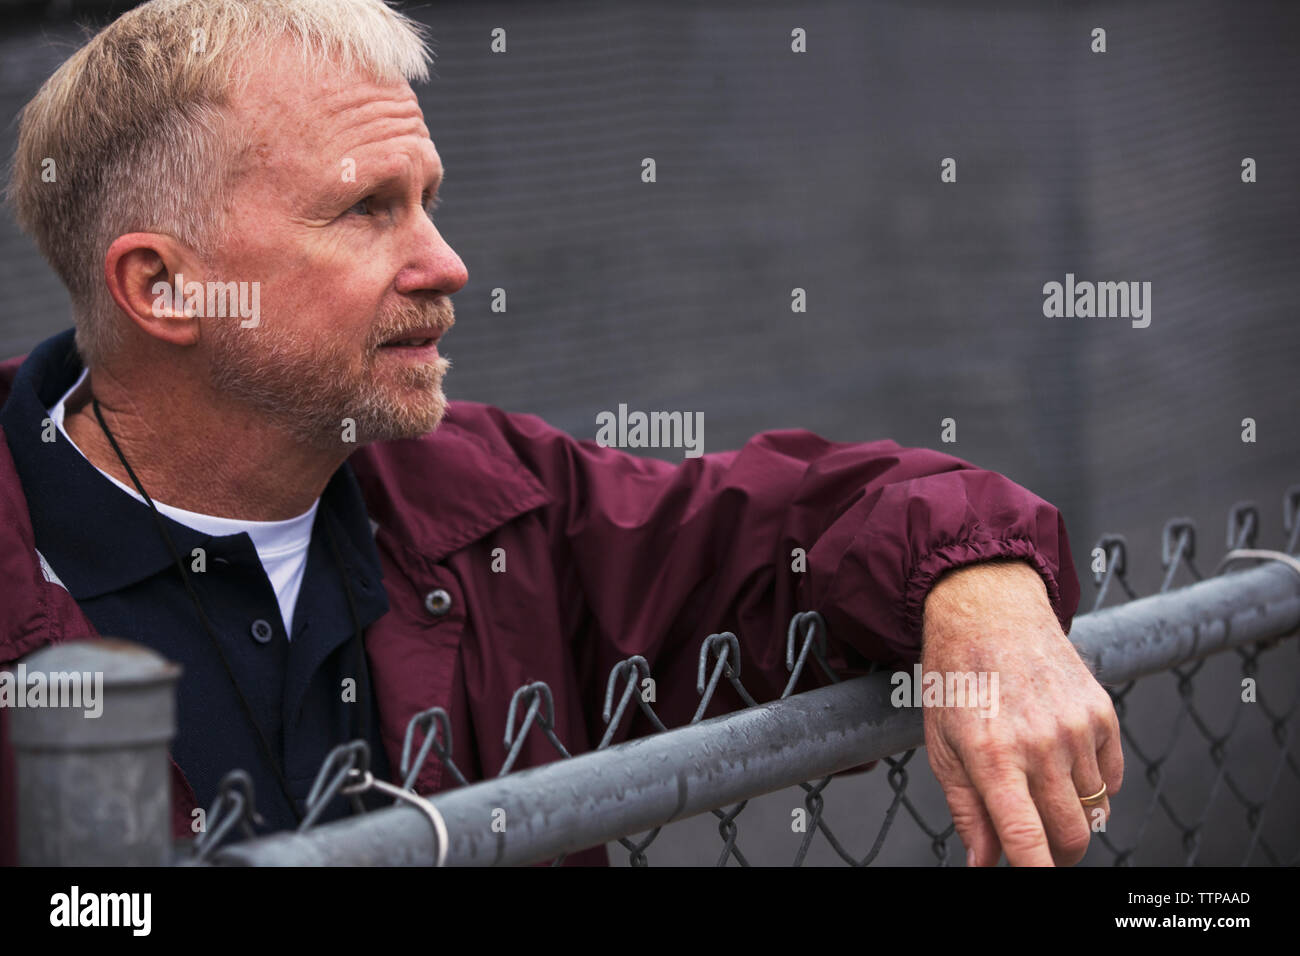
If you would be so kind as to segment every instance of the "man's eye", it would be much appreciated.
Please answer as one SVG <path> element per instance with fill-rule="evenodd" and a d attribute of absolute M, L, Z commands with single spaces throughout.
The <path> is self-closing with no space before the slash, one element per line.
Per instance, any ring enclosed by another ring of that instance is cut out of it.
<path fill-rule="evenodd" d="M 373 197 L 366 197 L 355 204 L 347 210 L 347 213 L 359 212 L 363 215 L 370 215 L 370 209 L 369 205 Z"/>

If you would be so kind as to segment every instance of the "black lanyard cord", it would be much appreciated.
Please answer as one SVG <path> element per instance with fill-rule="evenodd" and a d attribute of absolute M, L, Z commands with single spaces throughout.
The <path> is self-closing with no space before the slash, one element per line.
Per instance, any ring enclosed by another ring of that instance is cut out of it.
<path fill-rule="evenodd" d="M 263 756 L 274 773 L 282 793 L 296 820 L 301 823 L 303 816 L 290 792 L 285 776 L 234 674 L 227 657 L 199 599 L 179 552 L 167 531 L 161 515 L 128 462 L 105 421 L 97 398 L 92 398 L 92 405 L 98 423 L 137 490 L 150 508 L 157 527 L 171 554 L 202 625 L 211 642 L 234 689 L 247 720 L 254 730 Z M 359 618 L 337 543 L 327 514 L 324 527 L 333 556 L 343 579 L 344 589 L 353 626 L 356 655 L 358 723 L 361 740 L 367 740 L 368 714 L 365 709 L 364 688 L 364 651 Z"/>
<path fill-rule="evenodd" d="M 354 643 L 357 719 L 356 723 L 358 730 L 356 737 L 369 743 L 369 712 L 365 696 L 365 689 L 368 681 L 365 669 L 365 658 L 362 631 L 354 597 L 348 579 L 348 572 L 341 555 L 331 524 L 333 516 L 327 512 L 325 516 L 324 528 L 336 565 L 344 584 L 344 592 L 354 632 Z"/>

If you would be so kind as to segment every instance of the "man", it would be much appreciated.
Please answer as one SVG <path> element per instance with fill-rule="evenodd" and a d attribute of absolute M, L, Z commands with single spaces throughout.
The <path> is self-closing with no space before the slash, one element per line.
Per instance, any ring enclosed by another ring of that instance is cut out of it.
<path fill-rule="evenodd" d="M 1089 844 L 1092 795 L 1118 790 L 1123 769 L 1113 707 L 1064 636 L 1079 590 L 1057 510 L 1004 478 L 945 455 L 883 443 L 837 445 L 800 431 L 764 433 L 740 449 L 671 465 L 576 441 L 532 417 L 444 399 L 438 342 L 454 322 L 450 298 L 469 278 L 429 215 L 444 171 L 408 80 L 426 77 L 427 51 L 416 27 L 378 1 L 154 0 L 112 23 L 59 69 L 24 111 L 10 192 L 18 217 L 69 288 L 77 325 L 0 374 L 4 444 L 0 446 L 0 560 L 14 595 L 0 610 L 0 665 L 57 641 L 111 634 L 147 643 L 184 665 L 173 759 L 176 834 L 188 835 L 193 807 L 210 802 L 222 773 L 239 765 L 255 777 L 259 808 L 274 826 L 296 825 L 312 775 L 332 744 L 368 738 L 378 773 L 392 777 L 409 717 L 436 704 L 450 712 L 455 762 L 472 777 L 494 773 L 504 756 L 505 705 L 515 687 L 544 679 L 554 692 L 556 733 L 576 752 L 600 737 L 599 704 L 610 667 L 633 653 L 647 657 L 658 686 L 657 710 L 671 727 L 690 718 L 698 642 L 711 631 L 741 634 L 744 679 L 761 700 L 780 692 L 785 622 L 798 609 L 822 612 L 842 666 L 922 661 L 925 671 L 998 673 L 999 715 L 983 718 L 975 707 L 925 711 L 927 749 L 972 864 L 1075 864 Z M 12 753 L 0 743 L 0 858 L 13 859 Z M 415 783 L 421 793 L 451 785 L 433 761 Z M 529 740 L 519 766 L 551 759 L 544 742 Z M 602 862 L 603 849 L 570 860 Z"/>

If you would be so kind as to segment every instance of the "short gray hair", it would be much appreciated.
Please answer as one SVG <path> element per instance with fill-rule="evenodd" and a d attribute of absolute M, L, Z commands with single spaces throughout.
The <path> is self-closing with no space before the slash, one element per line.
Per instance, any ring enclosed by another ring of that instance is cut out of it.
<path fill-rule="evenodd" d="M 244 130 L 231 130 L 227 108 L 246 80 L 268 58 L 274 40 L 295 41 L 307 68 L 326 59 L 345 69 L 358 68 L 384 83 L 427 79 L 430 59 L 425 27 L 377 0 L 151 0 L 107 25 L 58 68 L 23 110 L 7 193 L 18 220 L 67 287 L 72 300 L 78 349 L 89 366 L 101 363 L 122 341 L 114 304 L 103 279 L 103 260 L 108 247 L 120 235 L 140 230 L 170 234 L 204 255 L 221 239 L 231 201 L 230 175 L 251 145 Z"/>

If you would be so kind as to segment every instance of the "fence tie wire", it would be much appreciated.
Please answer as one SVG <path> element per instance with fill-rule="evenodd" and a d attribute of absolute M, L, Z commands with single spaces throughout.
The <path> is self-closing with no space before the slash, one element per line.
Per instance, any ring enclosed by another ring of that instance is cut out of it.
<path fill-rule="evenodd" d="M 361 794 L 371 790 L 377 790 L 395 798 L 395 802 L 405 802 L 420 811 L 430 823 L 434 834 L 435 844 L 435 867 L 442 867 L 445 862 L 449 841 L 445 822 L 441 814 L 430 801 L 408 790 L 375 778 L 370 770 L 361 771 L 351 767 L 348 772 L 350 782 L 343 786 L 340 792 L 359 800 Z"/>
<path fill-rule="evenodd" d="M 1251 559 L 1277 561 L 1287 566 L 1300 575 L 1300 559 L 1285 552 L 1265 549 L 1249 549 L 1243 548 L 1230 551 L 1224 556 L 1216 570 L 1216 574 L 1221 573 L 1226 566 L 1238 560 Z"/>

